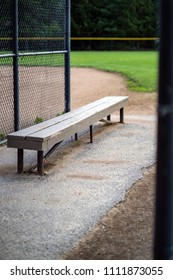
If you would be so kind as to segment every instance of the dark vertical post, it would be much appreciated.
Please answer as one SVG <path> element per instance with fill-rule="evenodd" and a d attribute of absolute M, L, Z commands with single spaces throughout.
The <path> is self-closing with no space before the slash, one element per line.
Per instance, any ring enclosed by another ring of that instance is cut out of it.
<path fill-rule="evenodd" d="M 120 123 L 124 123 L 124 108 L 121 108 L 120 111 Z"/>
<path fill-rule="evenodd" d="M 90 143 L 93 143 L 93 127 L 94 126 L 90 125 Z"/>
<path fill-rule="evenodd" d="M 14 53 L 13 60 L 13 74 L 14 92 L 14 130 L 16 131 L 20 129 L 19 109 L 19 86 L 18 67 L 18 0 L 14 0 L 13 3 L 13 55 Z"/>
<path fill-rule="evenodd" d="M 160 30 L 160 45 L 159 68 L 159 88 L 158 121 L 158 133 L 157 156 L 157 180 L 156 203 L 156 222 L 155 229 L 154 252 L 154 259 L 163 260 L 173 260 L 173 0 L 160 0 L 160 15 L 161 19 Z"/>
<path fill-rule="evenodd" d="M 43 156 L 43 151 L 38 151 L 37 154 L 37 171 L 40 176 L 44 176 L 44 165 L 43 160 L 44 154 Z"/>
<path fill-rule="evenodd" d="M 70 0 L 66 0 L 66 23 L 65 38 L 66 50 L 67 52 L 65 54 L 65 111 L 68 112 L 70 111 Z"/>
<path fill-rule="evenodd" d="M 23 167 L 24 157 L 24 153 L 23 149 L 18 149 L 18 168 L 17 169 L 19 174 L 21 174 L 23 171 Z"/>

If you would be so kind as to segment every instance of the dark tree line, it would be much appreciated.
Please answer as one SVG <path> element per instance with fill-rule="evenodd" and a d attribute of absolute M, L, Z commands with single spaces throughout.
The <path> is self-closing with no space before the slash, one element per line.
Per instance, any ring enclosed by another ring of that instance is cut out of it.
<path fill-rule="evenodd" d="M 77 0 L 71 0 L 71 36 L 74 37 L 152 37 L 157 37 L 156 27 L 157 17 L 157 4 L 158 0 Z M 64 37 L 65 17 L 65 10 L 66 0 L 19 0 L 19 37 Z M 13 0 L 6 0 L 0 2 L 0 38 L 12 37 L 13 11 Z M 86 47 L 87 42 L 77 42 L 78 48 Z M 27 41 L 20 44 L 22 48 L 29 46 L 32 43 Z M 10 44 L 10 41 L 2 43 L 2 38 L 0 45 L 6 47 Z M 50 41 L 46 42 L 44 40 L 42 48 L 45 48 L 45 42 L 48 47 Z M 93 42 L 89 42 L 91 48 L 95 46 L 92 46 Z M 72 40 L 72 47 L 75 46 Z M 148 46 L 152 42 L 147 42 Z M 33 49 L 37 46 L 33 45 Z M 52 40 L 51 44 L 54 44 Z M 103 42 L 102 45 L 104 49 Z"/>
<path fill-rule="evenodd" d="M 157 0 L 111 0 L 71 0 L 71 31 L 72 37 L 140 37 L 151 37 L 157 37 L 157 30 L 156 26 L 157 18 Z"/>

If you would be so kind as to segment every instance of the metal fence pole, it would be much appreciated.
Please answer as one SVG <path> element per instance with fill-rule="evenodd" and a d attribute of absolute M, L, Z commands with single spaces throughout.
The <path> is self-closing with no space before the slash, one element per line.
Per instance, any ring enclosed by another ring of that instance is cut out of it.
<path fill-rule="evenodd" d="M 65 41 L 67 53 L 66 51 L 65 55 L 65 110 L 66 112 L 70 111 L 70 76 L 70 0 L 66 0 L 66 28 Z"/>
<path fill-rule="evenodd" d="M 14 52 L 13 61 L 13 74 L 14 92 L 14 130 L 16 131 L 20 129 L 20 125 L 19 108 L 19 85 L 18 66 L 18 0 L 14 0 L 13 3 L 13 54 Z"/>
<path fill-rule="evenodd" d="M 160 31 L 160 47 L 159 70 L 159 93 L 158 116 L 158 133 L 157 156 L 157 181 L 156 204 L 156 223 L 155 230 L 154 253 L 154 259 L 167 260 L 173 259 L 173 0 L 160 0 L 160 14 L 161 18 Z"/>

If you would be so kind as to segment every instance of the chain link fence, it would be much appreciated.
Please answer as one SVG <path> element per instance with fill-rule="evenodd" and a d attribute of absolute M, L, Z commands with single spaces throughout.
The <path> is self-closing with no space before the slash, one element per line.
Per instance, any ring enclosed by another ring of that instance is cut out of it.
<path fill-rule="evenodd" d="M 1 110 L 0 117 L 0 143 L 4 140 L 7 134 L 16 130 L 27 127 L 36 123 L 56 116 L 70 110 L 70 67 L 69 63 L 70 47 L 70 0 L 29 0 L 7 0 L 0 2 L 0 106 Z"/>

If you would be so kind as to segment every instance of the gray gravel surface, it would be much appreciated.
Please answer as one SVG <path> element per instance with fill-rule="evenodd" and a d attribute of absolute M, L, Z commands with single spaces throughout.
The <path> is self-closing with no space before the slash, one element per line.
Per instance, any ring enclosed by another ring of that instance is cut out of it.
<path fill-rule="evenodd" d="M 118 124 L 106 125 L 102 123 L 96 124 L 94 130 L 94 143 L 90 145 L 88 134 L 83 133 L 77 142 L 71 141 L 66 141 L 58 151 L 54 155 L 49 158 L 45 169 L 46 175 L 41 177 L 33 173 L 16 174 L 16 150 L 4 147 L 0 147 L 0 259 L 59 259 L 63 253 L 70 249 L 73 245 L 97 223 L 101 217 L 116 204 L 124 199 L 126 192 L 132 185 L 135 182 L 142 177 L 143 170 L 155 162 L 156 135 L 155 134 L 155 118 L 152 116 L 127 116 L 125 124 Z M 26 165 L 29 166 L 35 159 L 35 153 L 31 151 L 26 151 L 25 155 Z M 116 121 L 115 115 L 112 119 Z"/>

